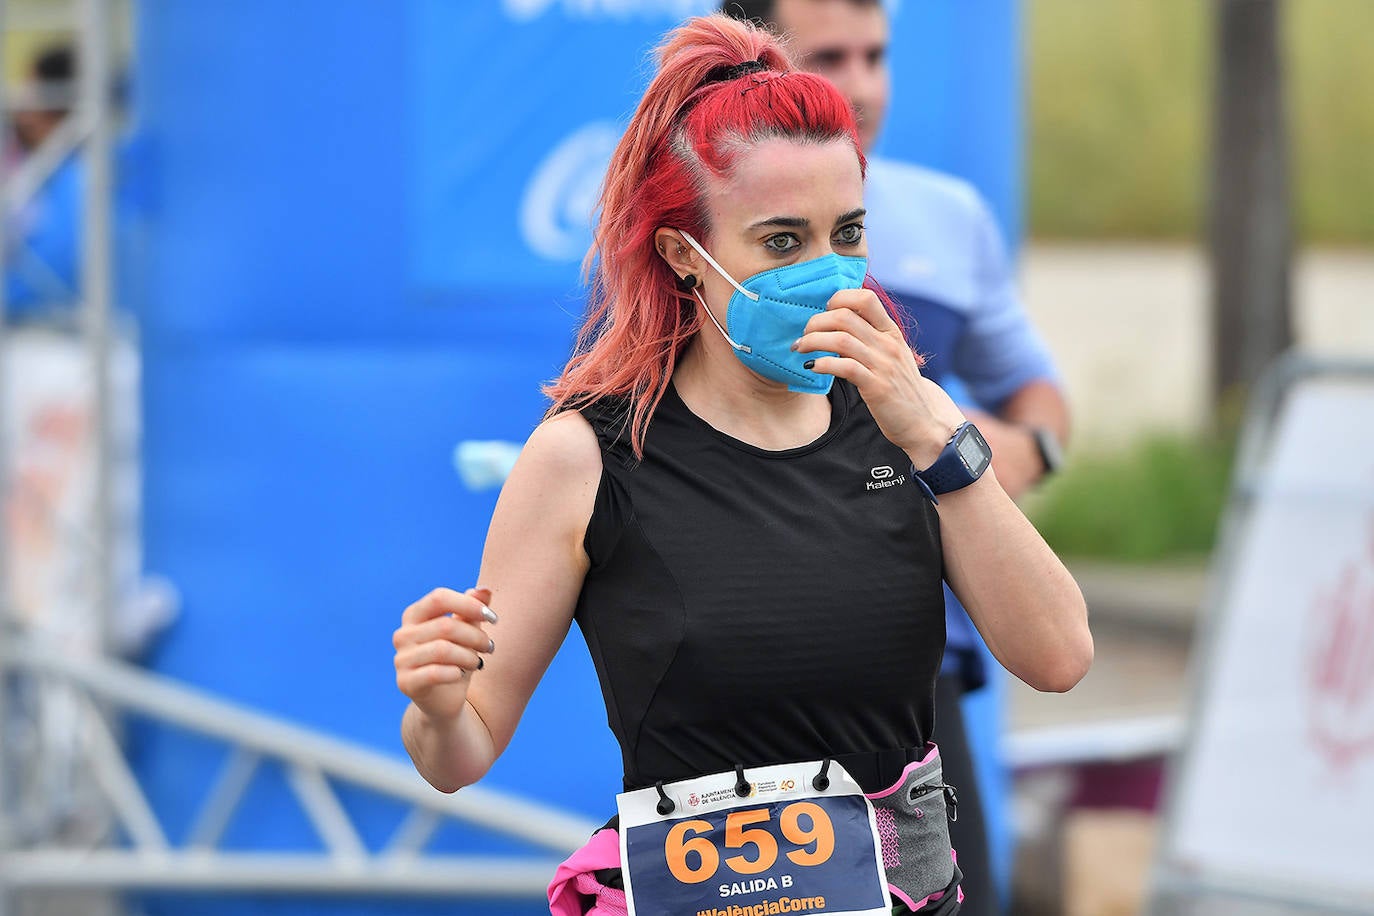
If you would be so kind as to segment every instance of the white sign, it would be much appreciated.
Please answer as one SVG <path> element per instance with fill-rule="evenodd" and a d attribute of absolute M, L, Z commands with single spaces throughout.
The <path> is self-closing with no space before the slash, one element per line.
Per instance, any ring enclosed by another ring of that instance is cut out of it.
<path fill-rule="evenodd" d="M 1196 669 L 1201 679 L 1193 737 L 1177 771 L 1162 862 L 1167 869 L 1225 885 L 1247 887 L 1255 894 L 1368 903 L 1374 912 L 1374 379 L 1365 384 L 1327 379 L 1307 380 L 1293 389 L 1276 425 L 1272 452 L 1259 478 L 1251 514 L 1238 541 L 1207 656 Z"/>

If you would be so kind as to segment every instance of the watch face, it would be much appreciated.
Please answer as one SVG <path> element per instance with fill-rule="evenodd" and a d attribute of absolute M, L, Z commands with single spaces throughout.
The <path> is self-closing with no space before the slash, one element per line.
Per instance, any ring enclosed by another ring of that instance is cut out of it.
<path fill-rule="evenodd" d="M 967 425 L 955 444 L 956 450 L 974 478 L 979 477 L 986 469 L 991 460 L 991 450 L 975 426 Z"/>

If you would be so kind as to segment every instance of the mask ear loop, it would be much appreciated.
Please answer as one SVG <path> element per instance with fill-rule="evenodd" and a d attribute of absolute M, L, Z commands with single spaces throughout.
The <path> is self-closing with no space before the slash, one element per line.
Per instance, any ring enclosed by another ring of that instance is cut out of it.
<path fill-rule="evenodd" d="M 729 345 L 735 350 L 746 353 L 752 353 L 751 347 L 736 342 L 729 336 L 725 329 L 715 317 L 711 310 L 698 290 L 695 287 L 692 291 L 693 294 L 703 307 L 711 321 L 717 328 Z"/>
<path fill-rule="evenodd" d="M 684 230 L 678 230 L 685 240 L 707 261 L 710 266 L 733 286 L 740 293 L 753 301 L 759 301 L 759 294 L 745 289 L 737 283 L 689 233 Z"/>
<path fill-rule="evenodd" d="M 691 235 L 684 230 L 678 230 L 683 237 L 708 263 L 713 269 L 725 279 L 740 293 L 752 301 L 758 301 L 760 295 L 743 288 L 719 265 Z M 725 329 L 715 316 L 698 289 L 694 287 L 692 292 L 722 336 L 733 349 L 750 354 L 753 350 L 749 346 L 738 343 L 731 338 Z"/>

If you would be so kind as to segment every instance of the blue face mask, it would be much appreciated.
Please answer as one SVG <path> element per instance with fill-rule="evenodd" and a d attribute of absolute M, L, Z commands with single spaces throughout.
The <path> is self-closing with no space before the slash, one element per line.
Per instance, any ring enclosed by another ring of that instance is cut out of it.
<path fill-rule="evenodd" d="M 867 259 L 830 253 L 814 259 L 760 272 L 738 284 L 689 233 L 679 230 L 684 239 L 735 289 L 727 306 L 726 322 L 733 336 L 722 326 L 697 289 L 692 290 L 710 318 L 743 364 L 762 377 L 785 384 L 791 392 L 828 394 L 835 377 L 803 368 L 805 361 L 836 354 L 818 351 L 798 354 L 790 349 L 814 314 L 825 311 L 828 301 L 837 291 L 860 288 L 867 273 Z"/>

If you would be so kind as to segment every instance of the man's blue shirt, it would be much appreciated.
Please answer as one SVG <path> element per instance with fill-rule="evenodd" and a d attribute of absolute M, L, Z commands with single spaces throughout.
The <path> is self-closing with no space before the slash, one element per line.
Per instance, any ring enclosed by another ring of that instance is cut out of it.
<path fill-rule="evenodd" d="M 923 373 L 947 389 L 956 399 L 994 412 L 1021 387 L 1036 380 L 1059 381 L 1049 351 L 1029 321 L 1019 296 L 1000 231 L 986 203 L 972 186 L 959 179 L 909 164 L 874 157 L 869 159 L 865 198 L 870 272 L 914 319 L 913 346 L 927 359 Z M 946 589 L 947 648 L 942 672 L 962 674 L 968 690 L 981 685 L 987 679 L 977 650 L 979 636 L 954 596 Z"/>

